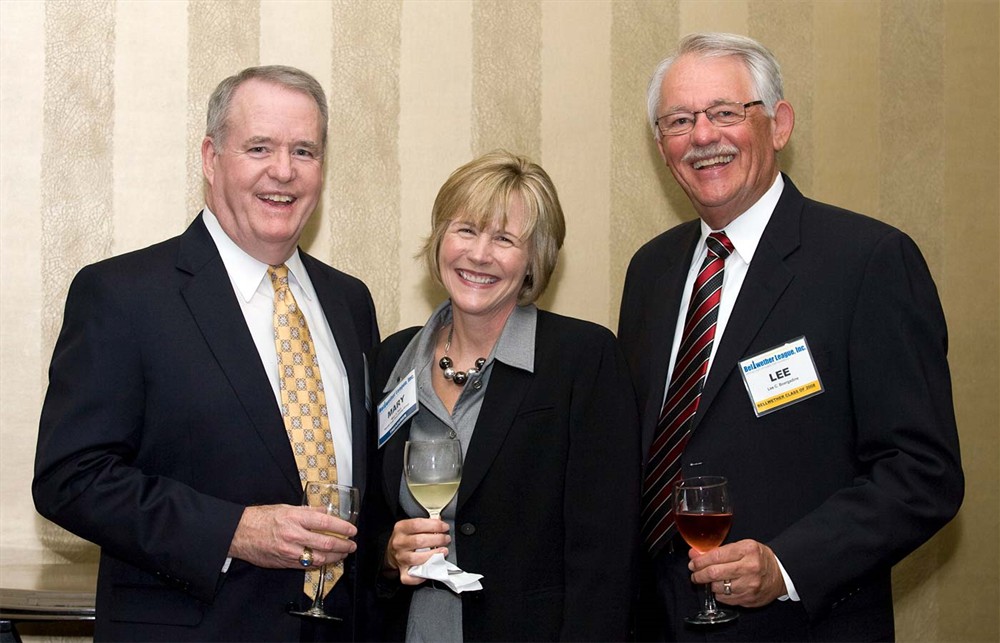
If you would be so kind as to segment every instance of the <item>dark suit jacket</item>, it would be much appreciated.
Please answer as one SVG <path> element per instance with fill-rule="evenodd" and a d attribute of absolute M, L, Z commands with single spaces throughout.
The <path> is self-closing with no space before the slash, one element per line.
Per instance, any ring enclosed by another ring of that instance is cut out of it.
<path fill-rule="evenodd" d="M 200 216 L 183 235 L 148 248 L 88 266 L 77 275 L 69 291 L 62 330 L 55 347 L 40 425 L 33 492 L 39 513 L 101 547 L 95 636 L 107 640 L 298 640 L 302 621 L 285 613 L 286 605 L 301 595 L 301 570 L 266 570 L 235 559 L 226 574 L 220 573 L 234 532 L 246 505 L 301 504 L 302 489 L 279 409 L 219 254 Z M 364 487 L 367 427 L 365 354 L 379 341 L 374 309 L 368 290 L 360 281 L 301 254 L 334 335 L 349 377 L 355 485 Z"/>
<path fill-rule="evenodd" d="M 482 591 L 462 593 L 464 640 L 622 640 L 626 635 L 633 583 L 639 488 L 639 433 L 635 400 L 624 360 L 611 332 L 595 324 L 538 311 L 534 374 L 496 361 L 464 464 L 456 515 L 457 562 L 464 570 L 484 574 Z M 381 522 L 388 533 L 396 520 L 407 518 L 398 504 L 404 445 L 410 430 L 408 421 L 380 451 L 381 473 L 378 494 L 372 481 L 372 495 L 391 508 Z M 380 393 L 400 355 L 418 329 L 412 328 L 389 337 L 379 350 L 373 379 Z M 412 589 L 401 587 L 388 611 L 389 638 L 403 637 Z"/>
<path fill-rule="evenodd" d="M 734 522 L 727 543 L 749 537 L 769 545 L 784 565 L 802 599 L 800 603 L 778 601 L 758 610 L 744 610 L 738 622 L 717 632 L 722 639 L 854 640 L 892 637 L 893 627 L 890 569 L 955 515 L 964 493 L 949 374 L 945 320 L 933 281 L 918 248 L 905 234 L 881 222 L 806 199 L 785 176 L 785 188 L 760 241 L 711 368 L 693 424 L 693 433 L 682 458 L 684 475 L 715 474 L 729 477 L 735 504 Z M 627 273 L 618 333 L 637 387 L 643 426 L 643 453 L 647 453 L 663 396 L 672 339 L 685 281 L 700 233 L 698 220 L 679 225 L 649 242 L 635 254 Z M 755 416 L 736 362 L 804 334 L 826 391 L 821 394 L 759 418 Z M 660 614 L 669 612 L 667 636 L 687 637 L 680 619 L 695 611 L 696 590 L 688 581 L 686 546 L 676 554 L 662 553 L 654 562 Z"/>

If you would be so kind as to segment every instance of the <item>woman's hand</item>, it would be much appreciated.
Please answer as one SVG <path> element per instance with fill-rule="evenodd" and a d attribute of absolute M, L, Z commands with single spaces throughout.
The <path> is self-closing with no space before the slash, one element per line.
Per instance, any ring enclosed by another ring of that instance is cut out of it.
<path fill-rule="evenodd" d="M 445 521 L 426 518 L 416 518 L 399 521 L 395 525 L 385 553 L 383 568 L 387 571 L 398 570 L 400 582 L 405 585 L 416 585 L 423 583 L 426 579 L 410 576 L 407 571 L 411 566 L 423 564 L 435 553 L 441 553 L 446 556 L 448 552 L 446 545 L 450 543 L 449 526 Z"/>

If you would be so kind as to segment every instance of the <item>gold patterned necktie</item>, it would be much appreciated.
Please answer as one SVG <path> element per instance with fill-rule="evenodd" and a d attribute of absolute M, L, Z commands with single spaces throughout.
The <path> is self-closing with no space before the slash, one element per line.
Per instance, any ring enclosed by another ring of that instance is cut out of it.
<path fill-rule="evenodd" d="M 268 272 L 275 295 L 273 317 L 274 335 L 278 364 L 281 411 L 289 441 L 292 447 L 301 482 L 314 481 L 337 483 L 337 467 L 334 447 L 318 360 L 306 320 L 289 288 L 287 265 L 270 266 Z M 343 574 L 343 562 L 327 565 L 324 598 Z M 311 568 L 305 572 L 303 591 L 310 597 L 315 596 L 319 578 Z"/>

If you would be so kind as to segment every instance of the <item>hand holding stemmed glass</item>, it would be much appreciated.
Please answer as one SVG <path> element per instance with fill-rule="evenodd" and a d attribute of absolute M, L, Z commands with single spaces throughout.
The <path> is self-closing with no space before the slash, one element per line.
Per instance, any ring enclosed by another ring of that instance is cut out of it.
<path fill-rule="evenodd" d="M 677 530 L 690 546 L 703 554 L 721 545 L 730 529 L 733 515 L 733 506 L 728 490 L 728 480 L 720 476 L 703 476 L 684 479 L 676 483 L 674 490 L 674 507 Z M 698 614 L 684 619 L 689 624 L 706 625 L 726 623 L 739 617 L 737 610 L 718 607 L 711 585 L 707 583 L 704 604 Z"/>
<path fill-rule="evenodd" d="M 404 477 L 408 488 L 416 501 L 428 512 L 429 518 L 410 518 L 396 523 L 386 553 L 387 569 L 397 570 L 402 584 L 414 585 L 424 582 L 423 578 L 409 576 L 408 569 L 413 565 L 423 564 L 435 553 L 447 553 L 442 548 L 450 541 L 447 524 L 441 522 L 440 514 L 457 493 L 462 473 L 462 451 L 460 441 L 455 439 L 408 441 L 404 447 Z"/>
<path fill-rule="evenodd" d="M 305 484 L 302 505 L 323 510 L 327 514 L 356 525 L 360 507 L 359 492 L 356 487 L 317 481 L 309 481 Z M 319 578 L 315 595 L 309 609 L 289 612 L 295 615 L 323 619 L 341 621 L 341 618 L 326 614 L 323 603 L 326 577 L 330 564 L 318 568 Z M 345 535 L 330 531 L 316 532 L 343 539 Z"/>

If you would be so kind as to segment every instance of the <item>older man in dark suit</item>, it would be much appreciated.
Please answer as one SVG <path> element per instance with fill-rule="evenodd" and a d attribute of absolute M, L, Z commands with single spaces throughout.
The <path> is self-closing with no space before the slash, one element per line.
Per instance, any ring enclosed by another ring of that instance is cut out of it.
<path fill-rule="evenodd" d="M 884 223 L 806 199 L 778 169 L 778 154 L 792 135 L 794 112 L 783 96 L 779 66 L 769 51 L 751 39 L 727 34 L 697 34 L 683 39 L 677 53 L 660 64 L 649 86 L 649 117 L 661 155 L 700 216 L 653 239 L 637 252 L 627 272 L 618 333 L 633 375 L 642 412 L 644 453 L 643 534 L 649 558 L 640 609 L 641 637 L 670 640 L 888 640 L 894 637 L 890 569 L 955 515 L 964 493 L 946 352 L 946 326 L 936 290 L 920 251 L 909 237 Z M 702 555 L 677 536 L 669 492 L 677 479 L 719 474 L 728 478 L 736 508 L 727 543 Z M 724 624 L 694 627 L 683 621 L 698 610 L 700 583 L 708 583 L 721 603 L 735 607 L 739 618 Z"/>
<path fill-rule="evenodd" d="M 210 101 L 202 153 L 207 207 L 180 237 L 81 269 L 69 290 L 63 326 L 52 358 L 49 387 L 41 417 L 33 492 L 38 512 L 101 547 L 95 637 L 99 640 L 247 640 L 352 639 L 355 624 L 353 556 L 327 596 L 327 609 L 341 621 L 308 621 L 289 614 L 289 606 L 309 603 L 304 571 L 342 561 L 357 548 L 353 541 L 316 532 L 336 532 L 352 538 L 358 531 L 348 522 L 301 507 L 304 480 L 318 476 L 363 489 L 370 396 L 366 393 L 366 354 L 379 340 L 372 298 L 363 283 L 301 252 L 296 244 L 321 195 L 327 124 L 326 96 L 314 78 L 292 67 L 252 67 L 220 83 Z M 291 343 L 277 337 L 282 328 L 295 328 Z M 308 403 L 294 390 L 313 388 Z"/>

